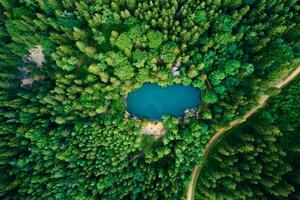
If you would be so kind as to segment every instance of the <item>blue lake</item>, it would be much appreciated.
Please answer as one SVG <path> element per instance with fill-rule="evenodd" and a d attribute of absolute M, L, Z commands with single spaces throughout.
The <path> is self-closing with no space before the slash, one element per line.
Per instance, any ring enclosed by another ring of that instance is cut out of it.
<path fill-rule="evenodd" d="M 161 118 L 163 114 L 167 114 L 178 117 L 184 116 L 184 112 L 186 109 L 195 108 L 200 102 L 200 91 L 192 86 L 185 86 L 178 84 L 166 87 L 162 87 L 157 84 L 147 83 L 140 88 L 128 94 L 126 101 L 127 107 L 127 111 L 132 115 L 141 118 L 147 118 L 151 120 L 157 120 Z"/>

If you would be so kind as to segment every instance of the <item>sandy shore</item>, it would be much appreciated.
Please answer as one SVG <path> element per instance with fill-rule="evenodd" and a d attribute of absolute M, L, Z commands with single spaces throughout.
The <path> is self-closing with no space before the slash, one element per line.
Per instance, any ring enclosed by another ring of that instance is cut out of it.
<path fill-rule="evenodd" d="M 165 130 L 162 122 L 148 122 L 146 126 L 144 126 L 141 132 L 141 134 L 153 135 L 157 138 L 165 134 L 166 132 L 166 130 Z"/>

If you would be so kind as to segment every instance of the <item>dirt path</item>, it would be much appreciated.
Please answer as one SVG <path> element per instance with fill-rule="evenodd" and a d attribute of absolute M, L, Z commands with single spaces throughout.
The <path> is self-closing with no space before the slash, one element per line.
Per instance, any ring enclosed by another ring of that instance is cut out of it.
<path fill-rule="evenodd" d="M 188 187 L 187 196 L 187 200 L 194 200 L 194 194 L 196 185 L 196 181 L 203 165 L 206 161 L 209 153 L 210 151 L 213 147 L 222 137 L 227 131 L 240 124 L 244 122 L 248 118 L 253 115 L 256 111 L 263 107 L 267 101 L 270 97 L 270 95 L 263 95 L 259 98 L 258 105 L 253 108 L 246 113 L 243 117 L 242 119 L 238 119 L 230 122 L 228 126 L 223 128 L 219 129 L 206 145 L 202 157 L 202 165 L 196 165 L 193 170 L 192 174 L 192 178 L 191 182 Z M 300 74 L 300 66 L 299 66 L 286 77 L 277 82 L 273 87 L 280 89 L 282 88 L 295 78 Z"/>

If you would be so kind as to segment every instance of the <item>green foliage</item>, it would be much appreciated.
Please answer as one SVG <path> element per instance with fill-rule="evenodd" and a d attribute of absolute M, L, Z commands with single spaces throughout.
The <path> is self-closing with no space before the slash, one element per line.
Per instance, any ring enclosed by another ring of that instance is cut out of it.
<path fill-rule="evenodd" d="M 203 100 L 205 103 L 212 104 L 217 102 L 218 100 L 218 99 L 217 95 L 213 92 L 208 92 L 203 98 Z"/>
<path fill-rule="evenodd" d="M 116 46 L 120 48 L 120 49 L 124 51 L 127 50 L 131 50 L 133 43 L 132 45 L 132 40 L 129 38 L 127 34 L 123 33 L 117 38 L 115 45 L 116 43 Z"/>
<path fill-rule="evenodd" d="M 154 31 L 151 31 L 147 33 L 147 37 L 149 42 L 149 47 L 152 48 L 157 48 L 161 45 L 162 41 L 162 34 L 158 32 Z"/>
<path fill-rule="evenodd" d="M 194 165 L 200 162 L 203 149 L 217 127 L 225 124 L 239 116 L 253 104 L 259 92 L 269 88 L 258 88 L 285 75 L 299 63 L 298 10 L 297 1 L 200 1 L 162 0 L 144 1 L 125 0 L 115 1 L 104 0 L 88 1 L 56 0 L 0 0 L 0 199 L 182 199 Z M 175 84 L 192 85 L 201 91 L 202 104 L 189 116 L 179 120 L 166 115 L 162 120 L 168 133 L 157 140 L 141 140 L 140 134 L 142 121 L 129 118 L 124 100 L 127 94 L 146 82 L 155 82 L 164 86 Z M 42 47 L 45 61 L 40 67 L 26 59 L 29 55 L 29 51 L 38 45 Z M 272 195 L 277 196 L 291 192 L 290 179 L 283 192 L 270 186 L 273 182 L 263 178 L 265 188 L 272 188 Z M 263 141 L 268 151 L 270 147 L 268 139 L 280 138 L 279 134 L 273 137 L 266 136 Z M 279 177 L 289 171 L 287 166 L 275 176 Z M 272 161 L 280 160 L 277 155 L 265 163 L 271 166 Z M 227 186 L 233 190 L 235 185 L 229 181 Z M 276 146 L 275 150 L 280 153 L 285 151 Z M 24 86 L 25 81 L 31 83 Z"/>
<path fill-rule="evenodd" d="M 153 135 L 142 135 L 144 136 L 140 137 L 140 149 L 144 151 L 146 151 L 150 149 L 151 149 L 155 142 L 155 139 Z"/>
<path fill-rule="evenodd" d="M 300 78 L 285 89 L 278 95 L 273 98 L 270 104 L 262 111 L 239 127 L 227 134 L 214 148 L 200 174 L 197 182 L 196 195 L 196 199 L 234 199 L 298 199 L 300 183 L 297 179 L 299 172 L 299 160 L 300 156 L 298 146 L 299 142 L 300 114 L 299 100 Z"/>
<path fill-rule="evenodd" d="M 115 68 L 114 73 L 120 80 L 127 80 L 131 79 L 134 75 L 134 69 L 132 67 L 128 66 L 123 66 Z"/>

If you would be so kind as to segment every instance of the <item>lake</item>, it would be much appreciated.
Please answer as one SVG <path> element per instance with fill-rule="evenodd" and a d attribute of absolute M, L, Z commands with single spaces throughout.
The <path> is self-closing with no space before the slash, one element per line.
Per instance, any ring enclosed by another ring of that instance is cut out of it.
<path fill-rule="evenodd" d="M 157 120 L 161 118 L 163 114 L 168 114 L 173 116 L 178 117 L 184 116 L 184 110 L 194 108 L 200 103 L 200 91 L 192 86 L 185 86 L 178 84 L 166 87 L 162 87 L 157 84 L 145 83 L 143 86 L 128 94 L 126 101 L 127 107 L 127 111 L 132 115 L 139 118 L 147 118 L 151 120 Z"/>

